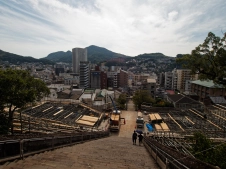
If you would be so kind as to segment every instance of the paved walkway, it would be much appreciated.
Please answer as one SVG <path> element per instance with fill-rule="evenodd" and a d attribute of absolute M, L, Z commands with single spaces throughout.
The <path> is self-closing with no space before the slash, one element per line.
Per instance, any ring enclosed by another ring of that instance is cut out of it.
<path fill-rule="evenodd" d="M 148 169 L 159 169 L 154 160 L 150 156 L 146 150 L 143 146 L 133 145 L 131 138 L 125 138 L 114 136 L 109 137 L 84 143 L 69 147 L 61 148 L 56 150 L 43 153 L 28 157 L 23 160 L 20 160 L 16 162 L 9 163 L 8 165 L 0 167 L 2 169 L 68 169 L 86 169 L 90 168 L 95 169 L 123 169 L 127 168 L 132 169 L 137 169 L 141 168 Z"/>

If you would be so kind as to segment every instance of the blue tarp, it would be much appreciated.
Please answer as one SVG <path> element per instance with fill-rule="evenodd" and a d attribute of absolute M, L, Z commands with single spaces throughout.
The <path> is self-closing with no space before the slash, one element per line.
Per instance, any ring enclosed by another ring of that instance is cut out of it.
<path fill-rule="evenodd" d="M 152 132 L 153 130 L 153 128 L 151 124 L 147 123 L 146 126 L 149 132 Z"/>

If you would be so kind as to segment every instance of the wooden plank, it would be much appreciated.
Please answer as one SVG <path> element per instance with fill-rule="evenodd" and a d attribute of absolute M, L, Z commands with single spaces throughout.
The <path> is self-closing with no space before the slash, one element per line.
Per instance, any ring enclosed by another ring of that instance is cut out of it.
<path fill-rule="evenodd" d="M 154 124 L 154 126 L 157 132 L 158 131 L 162 131 L 162 127 L 158 124 Z"/>
<path fill-rule="evenodd" d="M 157 113 L 154 114 L 157 120 L 162 120 L 161 116 Z"/>
<path fill-rule="evenodd" d="M 94 126 L 95 123 L 94 123 L 87 121 L 82 120 L 78 120 L 76 123 L 81 125 Z"/>
<path fill-rule="evenodd" d="M 165 123 L 160 123 L 160 125 L 164 131 L 170 131 L 170 130 L 167 124 Z"/>
<path fill-rule="evenodd" d="M 155 114 L 149 114 L 149 118 L 151 121 L 155 121 L 156 119 L 157 118 L 153 115 Z"/>

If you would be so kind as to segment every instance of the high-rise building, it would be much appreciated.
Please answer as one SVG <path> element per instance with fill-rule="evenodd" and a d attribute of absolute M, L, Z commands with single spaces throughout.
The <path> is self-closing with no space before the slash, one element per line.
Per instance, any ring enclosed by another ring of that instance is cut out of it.
<path fill-rule="evenodd" d="M 165 73 L 163 72 L 161 72 L 158 77 L 158 81 L 157 81 L 160 87 L 164 87 L 165 81 Z"/>
<path fill-rule="evenodd" d="M 119 77 L 119 87 L 128 87 L 128 72 L 124 71 L 125 70 L 120 70 Z"/>
<path fill-rule="evenodd" d="M 100 89 L 107 89 L 107 73 L 103 71 L 101 71 L 99 66 L 95 66 L 95 70 L 91 70 L 90 73 L 90 86 L 91 88 Z"/>
<path fill-rule="evenodd" d="M 80 88 L 86 89 L 84 88 L 89 88 L 89 81 L 90 83 L 89 79 L 90 75 L 89 77 L 90 72 L 89 63 L 88 61 L 80 61 L 79 68 L 80 72 L 79 70 L 80 85 Z"/>
<path fill-rule="evenodd" d="M 87 61 L 87 49 L 85 48 L 73 48 L 72 51 L 72 59 L 73 73 L 79 74 L 79 69 L 80 71 L 79 65 L 81 61 Z"/>
<path fill-rule="evenodd" d="M 188 81 L 192 80 L 196 80 L 198 79 L 198 75 L 191 75 L 191 70 L 189 69 L 178 69 L 177 72 L 177 91 L 178 89 L 181 93 L 182 92 L 186 91 L 185 88 L 187 82 L 187 91 L 190 88 L 188 82 Z"/>
<path fill-rule="evenodd" d="M 107 89 L 107 73 L 102 71 L 101 72 L 101 89 Z"/>
<path fill-rule="evenodd" d="M 171 90 L 172 88 L 172 77 L 173 73 L 171 72 L 165 72 L 165 77 L 164 88 L 168 90 Z"/>
<path fill-rule="evenodd" d="M 173 69 L 172 74 L 172 88 L 171 89 L 175 91 L 176 89 L 177 91 L 177 84 L 178 78 L 177 69 L 175 69 L 177 68 Z"/>
<path fill-rule="evenodd" d="M 108 84 L 108 87 L 117 88 L 119 87 L 119 72 L 117 71 L 113 71 L 115 72 L 107 72 L 107 76 L 108 80 L 107 79 L 108 83 L 107 81 Z"/>
<path fill-rule="evenodd" d="M 191 70 L 189 69 L 174 69 L 172 72 L 172 90 L 178 90 L 181 91 L 179 92 L 190 91 L 190 85 L 191 87 L 190 81 L 192 80 L 196 80 L 198 79 L 198 75 L 192 75 L 190 74 Z"/>
<path fill-rule="evenodd" d="M 102 88 L 101 87 L 101 71 L 93 70 L 91 70 L 90 73 L 90 87 L 96 89 Z"/>

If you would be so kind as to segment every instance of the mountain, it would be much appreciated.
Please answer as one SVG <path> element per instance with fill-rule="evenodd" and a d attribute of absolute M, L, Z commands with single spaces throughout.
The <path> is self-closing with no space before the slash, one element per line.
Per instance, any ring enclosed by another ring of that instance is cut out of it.
<path fill-rule="evenodd" d="M 53 64 L 55 63 L 51 61 L 43 58 L 41 59 L 36 59 L 32 57 L 28 57 L 22 56 L 15 54 L 7 52 L 0 50 L 0 61 L 8 61 L 10 63 L 15 64 L 27 62 L 29 63 L 33 62 L 47 64 Z"/>
<path fill-rule="evenodd" d="M 131 56 L 122 55 L 124 54 L 115 53 L 111 51 L 106 49 L 106 48 L 99 47 L 97 46 L 92 45 L 86 48 L 87 49 L 87 53 L 88 57 L 87 55 L 89 61 L 97 63 L 102 61 L 106 61 L 113 58 L 117 58 L 120 57 L 124 58 L 128 58 Z"/>
<path fill-rule="evenodd" d="M 156 59 L 160 59 L 170 57 L 168 56 L 163 55 L 165 54 L 159 53 L 144 53 L 146 54 L 141 54 L 135 57 L 137 58 L 141 58 Z"/>
<path fill-rule="evenodd" d="M 91 63 L 96 63 L 109 60 L 109 59 L 114 58 L 121 57 L 125 58 L 129 58 L 131 56 L 127 56 L 122 54 L 115 53 L 105 48 L 100 47 L 92 45 L 88 47 L 86 47 L 87 51 L 87 57 L 88 61 L 93 62 Z M 72 52 L 70 51 L 65 52 L 61 51 L 57 52 L 55 52 L 48 55 L 45 59 L 48 59 L 52 61 L 59 62 L 66 62 L 71 63 L 72 61 Z"/>
<path fill-rule="evenodd" d="M 51 53 L 46 57 L 43 59 L 47 59 L 55 62 L 63 62 L 70 63 L 68 62 L 72 63 L 72 52 L 70 51 L 65 52 L 63 51 L 60 51 Z"/>

